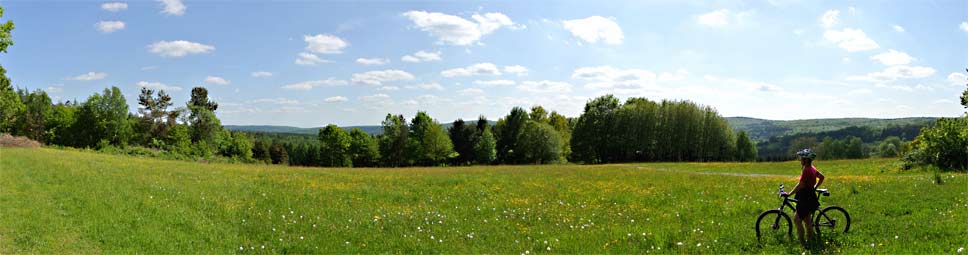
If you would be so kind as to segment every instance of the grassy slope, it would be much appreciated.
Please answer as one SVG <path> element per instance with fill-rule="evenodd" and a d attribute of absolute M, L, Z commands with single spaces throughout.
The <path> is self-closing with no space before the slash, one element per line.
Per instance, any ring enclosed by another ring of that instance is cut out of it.
<path fill-rule="evenodd" d="M 791 187 L 798 172 L 795 163 L 638 164 L 587 166 L 520 166 L 384 169 L 330 169 L 243 165 L 205 164 L 137 158 L 48 149 L 1 149 L 0 157 L 0 253 L 307 253 L 314 252 L 337 253 L 524 253 L 580 253 L 799 253 L 801 248 L 793 242 L 758 246 L 751 226 L 760 212 L 776 205 L 775 187 L 780 181 Z M 829 177 L 826 185 L 834 194 L 820 202 L 843 205 L 853 216 L 852 233 L 832 238 L 822 252 L 871 253 L 949 253 L 968 245 L 963 237 L 968 236 L 968 175 L 944 174 L 945 185 L 932 184 L 930 174 L 894 173 L 891 160 L 818 162 L 818 167 Z M 712 173 L 751 173 L 781 175 L 759 177 L 722 175 Z"/>
<path fill-rule="evenodd" d="M 770 120 L 742 117 L 728 117 L 727 119 L 733 129 L 737 131 L 746 131 L 753 140 L 764 141 L 776 136 L 790 135 L 804 133 L 816 133 L 837 130 L 853 126 L 864 127 L 869 127 L 877 129 L 884 128 L 893 125 L 928 125 L 935 122 L 938 118 L 932 117 L 917 117 L 893 119 L 851 118 L 821 119 L 789 120 L 790 121 L 777 120 Z"/>

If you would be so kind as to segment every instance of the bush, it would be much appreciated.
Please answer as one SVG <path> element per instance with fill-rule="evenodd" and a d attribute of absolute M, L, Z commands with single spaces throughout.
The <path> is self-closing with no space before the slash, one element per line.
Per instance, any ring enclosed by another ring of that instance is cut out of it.
<path fill-rule="evenodd" d="M 933 126 L 922 129 L 921 133 L 912 143 L 912 150 L 903 156 L 906 170 L 918 165 L 933 165 L 945 171 L 954 170 L 963 171 L 968 170 L 968 117 L 961 118 L 942 118 Z"/>

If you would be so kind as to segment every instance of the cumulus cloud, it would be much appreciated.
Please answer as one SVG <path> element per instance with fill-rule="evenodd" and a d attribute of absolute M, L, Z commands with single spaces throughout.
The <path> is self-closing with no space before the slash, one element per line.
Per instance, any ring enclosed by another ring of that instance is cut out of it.
<path fill-rule="evenodd" d="M 208 84 L 221 85 L 227 85 L 231 83 L 231 82 L 221 77 L 213 76 L 207 76 L 204 82 Z"/>
<path fill-rule="evenodd" d="M 501 75 L 501 73 L 497 66 L 491 63 L 479 63 L 463 68 L 455 68 L 441 71 L 441 75 L 445 77 L 461 77 L 479 75 Z"/>
<path fill-rule="evenodd" d="M 298 58 L 294 61 L 295 64 L 302 65 L 315 65 L 319 63 L 327 63 L 331 62 L 331 61 L 323 59 L 316 55 L 312 53 L 305 52 L 301 52 L 298 54 Z"/>
<path fill-rule="evenodd" d="M 521 25 L 517 25 L 508 17 L 501 13 L 474 14 L 471 21 L 458 16 L 435 12 L 417 11 L 409 11 L 402 14 L 412 21 L 415 27 L 432 35 L 438 38 L 439 42 L 444 42 L 456 45 L 468 45 L 476 42 L 480 40 L 482 36 L 489 34 L 503 27 L 508 27 L 512 29 L 519 29 L 524 27 Z"/>
<path fill-rule="evenodd" d="M 589 83 L 584 84 L 586 88 L 602 89 L 621 88 L 645 88 L 654 87 L 657 79 L 657 75 L 650 71 L 639 69 L 624 69 L 614 68 L 610 66 L 599 66 L 595 67 L 584 67 L 576 69 L 571 76 L 574 79 L 584 80 Z"/>
<path fill-rule="evenodd" d="M 402 61 L 416 63 L 434 61 L 438 61 L 442 60 L 440 51 L 433 52 L 429 52 L 421 50 L 411 55 L 406 55 L 400 58 Z"/>
<path fill-rule="evenodd" d="M 458 91 L 458 94 L 464 96 L 472 95 L 483 94 L 484 92 L 483 90 L 476 88 L 467 88 Z"/>
<path fill-rule="evenodd" d="M 214 46 L 182 40 L 178 40 L 176 41 L 160 41 L 147 46 L 150 52 L 157 54 L 163 57 L 168 57 L 177 58 L 192 54 L 208 53 L 216 49 Z"/>
<path fill-rule="evenodd" d="M 959 27 L 962 30 L 968 32 L 968 22 L 962 22 Z"/>
<path fill-rule="evenodd" d="M 324 98 L 324 102 L 331 103 L 348 102 L 348 98 L 341 96 L 332 96 L 334 97 L 329 97 L 325 99 Z"/>
<path fill-rule="evenodd" d="M 255 99 L 247 101 L 247 103 L 254 104 L 264 104 L 285 105 L 298 105 L 300 101 L 291 99 L 283 98 L 258 98 L 260 99 Z"/>
<path fill-rule="evenodd" d="M 731 24 L 739 24 L 743 22 L 743 20 L 752 15 L 754 11 L 746 11 L 737 13 L 727 9 L 722 9 L 698 15 L 696 18 L 696 22 L 701 25 L 709 27 L 724 27 Z"/>
<path fill-rule="evenodd" d="M 389 59 L 381 58 L 357 58 L 355 62 L 359 64 L 366 65 L 382 65 L 386 64 L 390 62 Z"/>
<path fill-rule="evenodd" d="M 347 81 L 343 80 L 339 80 L 334 78 L 328 78 L 324 80 L 314 80 L 284 85 L 285 86 L 280 87 L 285 90 L 300 90 L 307 91 L 313 89 L 314 87 L 325 86 L 333 86 L 346 85 Z"/>
<path fill-rule="evenodd" d="M 735 87 L 744 88 L 749 91 L 768 92 L 780 92 L 781 88 L 777 85 L 770 83 L 757 81 L 753 81 L 731 78 L 724 78 L 708 75 L 704 76 L 704 78 L 707 81 L 724 85 L 728 87 Z"/>
<path fill-rule="evenodd" d="M 360 96 L 360 100 L 366 103 L 387 102 L 390 98 L 390 96 L 386 94 L 380 93 L 372 95 L 364 96 Z"/>
<path fill-rule="evenodd" d="M 407 86 L 404 88 L 411 89 L 415 89 L 434 90 L 440 90 L 438 91 L 446 90 L 438 83 L 421 83 L 423 84 L 419 84 Z"/>
<path fill-rule="evenodd" d="M 273 73 L 265 71 L 257 71 L 251 73 L 251 76 L 257 78 L 266 77 L 270 77 L 274 74 Z"/>
<path fill-rule="evenodd" d="M 947 76 L 947 80 L 951 85 L 958 86 L 964 86 L 967 82 L 968 84 L 968 76 L 962 73 L 958 72 L 953 72 Z"/>
<path fill-rule="evenodd" d="M 906 31 L 902 26 L 897 25 L 893 25 L 892 28 L 897 32 L 902 33 Z"/>
<path fill-rule="evenodd" d="M 474 83 L 478 85 L 487 86 L 509 86 L 514 85 L 517 83 L 515 81 L 511 80 L 486 80 L 488 81 L 480 80 L 475 80 Z"/>
<path fill-rule="evenodd" d="M 825 39 L 830 42 L 835 43 L 840 47 L 850 52 L 864 51 L 879 48 L 879 45 L 871 39 L 860 29 L 845 28 L 842 30 L 829 30 L 825 31 L 824 36 Z"/>
<path fill-rule="evenodd" d="M 824 13 L 824 15 L 823 13 L 819 19 L 824 28 L 830 28 L 834 26 L 838 23 L 839 23 L 839 17 L 840 11 L 838 10 L 829 10 Z"/>
<path fill-rule="evenodd" d="M 537 93 L 566 93 L 571 91 L 572 85 L 568 83 L 544 80 L 542 81 L 525 81 L 518 85 L 518 89 L 523 91 Z"/>
<path fill-rule="evenodd" d="M 887 67 L 884 71 L 869 73 L 865 75 L 857 76 L 849 76 L 847 80 L 879 82 L 892 81 L 899 79 L 920 78 L 924 78 L 932 75 L 937 71 L 934 69 L 929 67 L 915 66 L 898 65 Z"/>
<path fill-rule="evenodd" d="M 624 36 L 620 27 L 614 20 L 598 16 L 592 16 L 583 19 L 567 20 L 563 21 L 562 24 L 572 35 L 579 38 L 584 41 L 591 43 L 596 43 L 600 41 L 606 44 L 618 45 L 622 43 Z"/>
<path fill-rule="evenodd" d="M 659 82 L 663 82 L 680 81 L 686 79 L 689 74 L 688 70 L 682 69 L 678 69 L 677 71 L 672 73 L 666 72 L 664 72 L 658 75 L 658 80 Z"/>
<path fill-rule="evenodd" d="M 89 81 L 95 80 L 99 80 L 103 79 L 107 77 L 107 73 L 101 72 L 90 72 L 73 77 L 67 78 L 67 80 Z"/>
<path fill-rule="evenodd" d="M 97 23 L 96 22 L 95 28 L 96 26 L 97 30 L 103 33 L 111 33 L 125 28 L 125 23 L 121 21 L 101 21 Z"/>
<path fill-rule="evenodd" d="M 103 3 L 101 6 L 102 9 L 108 11 L 113 12 L 117 12 L 128 9 L 127 8 L 127 4 L 122 2 L 110 2 L 106 3 Z"/>
<path fill-rule="evenodd" d="M 376 90 L 383 91 L 396 91 L 400 89 L 398 86 L 383 86 L 379 88 Z"/>
<path fill-rule="evenodd" d="M 337 54 L 342 53 L 342 49 L 346 48 L 350 44 L 339 37 L 327 34 L 318 34 L 313 36 L 307 35 L 304 36 L 304 40 L 307 44 L 306 49 L 312 52 L 323 54 Z"/>
<path fill-rule="evenodd" d="M 180 16 L 185 13 L 186 7 L 181 0 L 157 0 L 162 4 L 163 8 L 162 13 L 169 15 L 173 15 Z"/>
<path fill-rule="evenodd" d="M 883 53 L 872 56 L 871 59 L 879 62 L 885 65 L 905 65 L 916 59 L 907 54 L 903 52 L 897 51 L 893 49 L 889 49 L 888 51 Z"/>
<path fill-rule="evenodd" d="M 523 66 L 519 65 L 514 65 L 510 66 L 504 66 L 503 70 L 505 71 L 503 72 L 515 74 L 519 76 L 523 76 L 528 74 L 529 69 Z"/>
<path fill-rule="evenodd" d="M 48 88 L 43 89 L 49 93 L 58 93 L 63 92 L 63 84 L 55 84 L 50 86 L 46 87 Z"/>
<path fill-rule="evenodd" d="M 137 84 L 137 86 L 151 89 L 160 90 L 173 91 L 171 92 L 183 90 L 181 89 L 183 88 L 176 86 L 169 86 L 165 84 L 159 82 L 155 82 L 139 81 Z"/>
<path fill-rule="evenodd" d="M 411 74 L 401 70 L 389 69 L 387 70 L 370 71 L 362 73 L 357 73 L 353 74 L 351 79 L 353 83 L 357 83 L 371 85 L 382 85 L 382 83 L 387 82 L 408 80 L 412 80 L 416 78 Z"/>

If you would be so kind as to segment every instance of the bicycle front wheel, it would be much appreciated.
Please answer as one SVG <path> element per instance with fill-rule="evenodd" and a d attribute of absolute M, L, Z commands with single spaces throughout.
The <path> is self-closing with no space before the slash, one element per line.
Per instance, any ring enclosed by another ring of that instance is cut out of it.
<path fill-rule="evenodd" d="M 755 228 L 756 230 L 757 239 L 761 241 L 782 240 L 782 239 L 792 237 L 792 222 L 789 216 L 781 210 L 773 209 L 764 212 L 760 214 L 756 222 Z"/>
<path fill-rule="evenodd" d="M 815 219 L 814 226 L 817 233 L 823 235 L 834 235 L 848 232 L 850 227 L 850 217 L 846 210 L 838 206 L 831 206 L 823 209 Z"/>

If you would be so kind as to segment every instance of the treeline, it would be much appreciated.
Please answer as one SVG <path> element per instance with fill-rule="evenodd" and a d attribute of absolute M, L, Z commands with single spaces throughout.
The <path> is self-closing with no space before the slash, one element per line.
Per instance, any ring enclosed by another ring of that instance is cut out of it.
<path fill-rule="evenodd" d="M 83 102 L 71 101 L 54 103 L 43 89 L 30 92 L 19 88 L 16 93 L 7 80 L 0 85 L 0 132 L 23 136 L 46 144 L 105 150 L 127 149 L 134 146 L 134 153 L 152 154 L 154 150 L 163 152 L 167 157 L 180 158 L 200 158 L 213 159 L 219 157 L 248 162 L 252 159 L 253 142 L 245 133 L 226 131 L 215 114 L 218 104 L 209 100 L 205 88 L 197 87 L 192 90 L 191 99 L 184 107 L 173 108 L 172 98 L 166 92 L 142 88 L 138 101 L 138 114 L 130 113 L 127 103 L 121 91 L 116 87 L 106 89 L 101 93 L 96 93 Z M 136 149 L 145 147 L 148 151 Z"/>
<path fill-rule="evenodd" d="M 924 126 L 920 125 L 895 125 L 882 128 L 860 127 L 849 127 L 838 130 L 815 133 L 804 133 L 793 135 L 774 137 L 758 145 L 759 161 L 779 161 L 794 160 L 796 151 L 805 148 L 811 148 L 818 151 L 818 156 L 822 159 L 853 159 L 871 157 L 893 157 L 898 156 L 905 150 L 904 146 L 916 137 Z"/>

